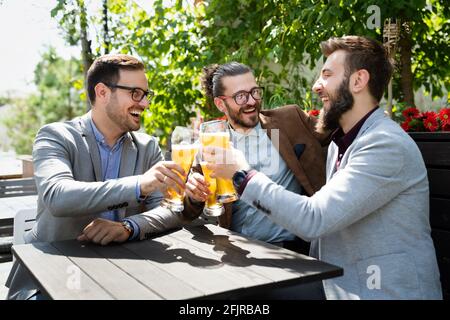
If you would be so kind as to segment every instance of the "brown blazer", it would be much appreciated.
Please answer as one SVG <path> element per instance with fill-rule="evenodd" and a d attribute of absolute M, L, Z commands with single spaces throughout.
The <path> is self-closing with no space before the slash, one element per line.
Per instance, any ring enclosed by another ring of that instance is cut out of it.
<path fill-rule="evenodd" d="M 305 193 L 310 196 L 320 189 L 325 183 L 325 172 L 326 148 L 329 142 L 329 134 L 318 134 L 315 130 L 315 126 L 316 120 L 310 116 L 296 105 L 288 105 L 276 109 L 266 110 L 262 110 L 260 114 L 260 120 L 262 128 L 267 130 L 267 134 L 271 139 L 271 129 L 279 129 L 279 153 L 302 187 Z M 186 218 L 193 219 L 197 217 L 201 214 L 204 203 L 195 203 L 186 198 L 184 214 Z M 226 228 L 230 228 L 232 213 L 232 203 L 225 204 L 225 214 L 219 217 L 219 225 Z M 201 172 L 201 168 L 198 166 L 192 170 Z"/>

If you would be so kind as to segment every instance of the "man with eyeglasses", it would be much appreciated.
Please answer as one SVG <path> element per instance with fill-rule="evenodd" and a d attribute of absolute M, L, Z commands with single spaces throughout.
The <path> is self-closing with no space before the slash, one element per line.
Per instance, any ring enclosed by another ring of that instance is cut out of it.
<path fill-rule="evenodd" d="M 294 105 L 286 106 L 271 110 L 261 110 L 264 89 L 257 84 L 252 71 L 248 66 L 235 62 L 231 62 L 223 65 L 213 65 L 205 68 L 202 83 L 205 92 L 208 98 L 228 119 L 234 146 L 243 152 L 252 167 L 267 174 L 285 188 L 298 194 L 311 195 L 321 188 L 325 182 L 325 158 L 321 143 L 326 144 L 326 135 L 320 136 L 314 130 L 314 120 L 298 107 Z M 225 214 L 219 217 L 219 225 L 254 238 L 288 248 L 308 255 L 308 244 L 280 226 L 270 221 L 260 209 L 239 200 L 231 204 L 225 204 Z M 200 173 L 193 173 L 186 184 L 186 192 L 193 202 L 205 201 L 209 192 Z"/>
<path fill-rule="evenodd" d="M 209 169 L 219 178 L 232 178 L 239 185 L 240 200 L 261 207 L 266 216 L 302 238 L 311 240 L 311 256 L 341 267 L 345 270 L 343 276 L 322 281 L 327 299 L 419 300 L 424 299 L 443 299 L 437 261 L 432 238 L 429 217 L 429 187 L 425 165 L 417 145 L 399 125 L 386 116 L 379 105 L 394 70 L 392 62 L 382 43 L 370 38 L 358 36 L 345 36 L 340 38 L 331 38 L 321 43 L 321 50 L 326 60 L 312 90 L 319 95 L 323 104 L 318 129 L 322 128 L 333 131 L 327 157 L 327 183 L 311 197 L 294 194 L 261 172 L 251 170 L 241 182 L 235 180 L 241 170 L 249 170 L 249 166 L 239 150 L 214 148 L 204 149 L 203 157 L 212 164 Z M 214 163 L 216 158 L 220 159 L 224 152 L 228 155 L 227 163 Z"/>
<path fill-rule="evenodd" d="M 142 62 L 132 56 L 120 54 L 102 56 L 94 61 L 87 74 L 87 90 L 92 107 L 91 111 L 82 116 L 63 123 L 52 123 L 41 128 L 36 137 L 33 149 L 33 158 L 38 196 L 37 218 L 33 229 L 25 234 L 25 242 L 46 242 L 77 238 L 81 241 L 90 241 L 104 245 L 109 243 L 145 238 L 150 227 L 167 229 L 177 226 L 182 221 L 163 208 L 159 206 L 167 187 L 184 188 L 184 182 L 176 172 L 183 174 L 183 169 L 172 161 L 164 161 L 157 139 L 143 133 L 136 133 L 140 128 L 140 116 L 148 106 L 152 94 L 148 87 L 148 83 Z M 36 293 L 36 287 L 30 277 L 17 262 L 13 267 L 7 284 L 10 288 L 8 295 L 8 299 L 28 299 Z M 167 216 L 173 217 L 168 221 Z"/>

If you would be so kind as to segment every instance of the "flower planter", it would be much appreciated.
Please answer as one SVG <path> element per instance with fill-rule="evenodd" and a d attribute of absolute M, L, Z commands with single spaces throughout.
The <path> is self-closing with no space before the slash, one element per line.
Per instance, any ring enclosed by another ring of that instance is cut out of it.
<path fill-rule="evenodd" d="M 430 189 L 430 222 L 432 229 L 432 233 L 441 275 L 441 282 L 445 299 L 450 301 L 450 132 L 413 132 L 409 134 L 417 144 L 422 154 L 427 170 Z"/>

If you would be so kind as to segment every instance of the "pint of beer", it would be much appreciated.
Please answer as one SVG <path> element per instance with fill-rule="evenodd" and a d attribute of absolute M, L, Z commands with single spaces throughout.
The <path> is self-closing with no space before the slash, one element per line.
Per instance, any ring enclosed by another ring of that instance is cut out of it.
<path fill-rule="evenodd" d="M 172 161 L 173 161 L 182 167 L 186 174 L 188 173 L 193 161 L 194 157 L 198 150 L 198 147 L 194 145 L 172 145 Z M 181 212 L 184 208 L 183 204 L 184 192 L 181 194 L 177 193 L 173 188 L 168 188 L 167 192 L 168 192 L 169 198 L 162 200 L 170 204 L 170 208 L 174 211 Z M 186 182 L 187 176 L 182 176 L 177 172 L 184 182 L 185 180 Z"/>
<path fill-rule="evenodd" d="M 182 176 L 177 172 L 179 174 L 183 181 L 186 181 L 188 173 L 193 162 L 195 155 L 199 149 L 198 145 L 193 143 L 193 134 L 190 129 L 183 127 L 176 127 L 172 135 L 172 146 L 171 159 L 176 163 L 182 167 L 186 174 L 186 176 Z M 175 212 L 180 212 L 185 208 L 183 207 L 184 191 L 181 195 L 172 188 L 167 188 L 168 196 L 161 203 L 162 206 L 170 209 Z"/>
<path fill-rule="evenodd" d="M 200 129 L 200 141 L 202 146 L 207 147 L 209 146 L 220 147 L 225 149 L 229 148 L 230 142 L 230 137 L 228 128 L 226 122 L 221 120 L 213 121 L 202 123 Z M 231 179 L 227 179 L 217 178 L 217 189 L 216 193 L 217 197 L 217 201 L 223 203 L 227 203 L 232 202 L 238 200 L 237 194 L 235 190 Z M 227 161 L 224 158 L 223 161 Z"/>
<path fill-rule="evenodd" d="M 216 195 L 217 187 L 217 183 L 216 179 L 210 177 L 211 171 L 207 167 L 207 162 L 203 161 L 200 163 L 205 180 L 209 185 L 209 190 L 211 193 L 206 201 L 205 206 L 203 211 L 205 215 L 212 216 L 219 216 L 224 213 L 224 208 L 222 204 L 217 201 Z"/>
<path fill-rule="evenodd" d="M 230 140 L 228 132 L 208 132 L 200 134 L 200 141 L 202 145 L 206 147 L 209 146 L 220 147 L 225 149 L 229 147 Z M 238 199 L 232 182 L 230 179 L 225 179 L 217 178 L 217 197 L 218 201 L 223 203 L 232 202 Z M 224 161 L 227 159 L 223 159 Z"/>

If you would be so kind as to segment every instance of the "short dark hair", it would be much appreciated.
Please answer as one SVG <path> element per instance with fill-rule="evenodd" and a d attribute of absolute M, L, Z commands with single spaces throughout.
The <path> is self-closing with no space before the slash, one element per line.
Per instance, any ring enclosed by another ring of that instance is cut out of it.
<path fill-rule="evenodd" d="M 228 76 L 235 76 L 245 74 L 251 72 L 252 74 L 252 70 L 247 66 L 241 63 L 235 62 L 231 62 L 221 65 L 217 64 L 213 64 L 203 68 L 203 74 L 201 78 L 201 83 L 206 96 L 212 100 L 218 96 L 223 95 L 225 88 L 223 87 L 222 78 Z"/>
<path fill-rule="evenodd" d="M 345 61 L 345 72 L 348 76 L 354 72 L 363 69 L 367 70 L 370 75 L 368 86 L 371 94 L 379 103 L 392 75 L 394 67 L 391 59 L 382 44 L 377 41 L 367 37 L 355 36 L 345 36 L 340 38 L 333 37 L 328 40 L 321 43 L 321 52 L 327 57 L 337 50 L 343 50 L 347 53 Z"/>
<path fill-rule="evenodd" d="M 86 82 L 89 100 L 93 105 L 95 102 L 95 87 L 98 83 L 102 83 L 116 85 L 120 77 L 119 70 L 144 70 L 144 64 L 136 58 L 132 56 L 124 54 L 107 54 L 109 55 L 104 55 L 96 59 L 92 64 L 87 73 L 87 78 Z"/>

